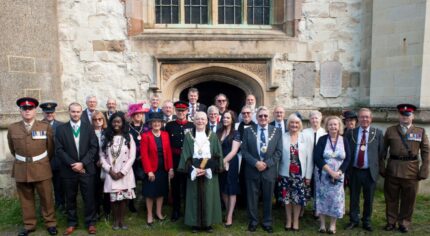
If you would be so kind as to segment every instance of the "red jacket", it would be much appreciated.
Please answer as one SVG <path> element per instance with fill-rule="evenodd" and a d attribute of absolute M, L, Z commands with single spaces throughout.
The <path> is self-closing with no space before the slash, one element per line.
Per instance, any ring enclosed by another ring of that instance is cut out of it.
<path fill-rule="evenodd" d="M 154 172 L 154 174 L 157 170 L 158 164 L 158 154 L 157 147 L 153 133 L 151 131 L 141 134 L 140 149 L 141 147 L 141 158 L 143 169 L 145 173 Z M 163 149 L 164 163 L 165 170 L 168 171 L 173 168 L 172 153 L 170 145 L 169 137 L 168 133 L 164 131 L 160 131 L 161 133 L 161 137 Z"/>

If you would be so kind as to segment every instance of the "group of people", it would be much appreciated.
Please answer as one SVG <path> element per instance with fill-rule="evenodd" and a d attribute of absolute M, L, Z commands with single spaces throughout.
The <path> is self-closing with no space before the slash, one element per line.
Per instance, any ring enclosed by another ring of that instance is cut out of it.
<path fill-rule="evenodd" d="M 26 97 L 16 100 L 23 120 L 10 126 L 8 132 L 9 149 L 15 158 L 12 174 L 15 179 L 25 227 L 18 235 L 24 236 L 36 230 L 36 218 L 34 189 L 38 193 L 45 225 L 50 235 L 57 235 L 55 208 L 64 209 L 67 215 L 67 227 L 63 235 L 71 235 L 77 227 L 77 195 L 79 187 L 84 203 L 85 225 L 89 234 L 96 234 L 96 219 L 103 214 L 113 217 L 112 230 L 128 230 L 125 220 L 126 210 L 135 211 L 136 186 L 141 185 L 141 193 L 145 200 L 148 226 L 152 226 L 155 220 L 164 221 L 166 217 L 163 212 L 163 203 L 167 200 L 172 203 L 171 221 L 175 222 L 184 215 L 184 222 L 194 232 L 203 231 L 212 232 L 214 224 L 222 223 L 222 204 L 225 208 L 224 227 L 232 227 L 237 198 L 246 203 L 248 218 L 248 231 L 255 232 L 259 225 L 268 233 L 273 233 L 272 211 L 273 197 L 285 207 L 285 231 L 300 231 L 300 218 L 306 205 L 313 202 L 315 216 L 320 220 L 319 233 L 336 234 L 336 220 L 345 215 L 345 185 L 350 188 L 350 222 L 346 229 L 353 229 L 360 224 L 360 195 L 363 190 L 364 202 L 361 220 L 363 230 L 372 231 L 371 216 L 374 195 L 379 174 L 385 178 L 384 187 L 387 223 L 385 230 L 409 231 L 419 181 L 428 177 L 428 139 L 424 129 L 413 125 L 415 106 L 408 104 L 399 104 L 399 124 L 388 128 L 385 133 L 372 125 L 372 111 L 362 107 L 357 114 L 351 111 L 344 113 L 344 123 L 339 116 L 326 116 L 323 128 L 321 111 L 309 112 L 309 128 L 304 128 L 302 115 L 298 112 L 292 113 L 286 120 L 284 107 L 278 105 L 272 112 L 265 106 L 256 107 L 256 97 L 249 94 L 239 115 L 228 109 L 228 97 L 223 94 L 216 95 L 213 105 L 208 107 L 198 102 L 198 90 L 192 87 L 188 92 L 188 101 L 167 101 L 159 108 L 160 98 L 156 95 L 151 96 L 149 103 L 130 104 L 127 113 L 116 110 L 116 100 L 108 99 L 106 112 L 97 111 L 97 97 L 87 96 L 85 111 L 79 103 L 73 102 L 68 107 L 70 122 L 62 123 L 55 119 L 56 102 L 40 103 L 44 116 L 43 122 L 35 119 L 39 102 L 33 98 Z M 261 198 L 264 218 L 259 222 L 259 204 Z M 52 185 L 54 190 L 55 204 L 52 195 Z M 269 123 L 272 113 L 275 120 Z M 326 217 L 330 221 L 327 228 Z"/>

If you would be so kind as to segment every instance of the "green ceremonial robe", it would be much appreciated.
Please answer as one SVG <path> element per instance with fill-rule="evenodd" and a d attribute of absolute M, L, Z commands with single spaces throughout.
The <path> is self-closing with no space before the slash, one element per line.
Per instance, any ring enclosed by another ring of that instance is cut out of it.
<path fill-rule="evenodd" d="M 207 167 L 216 165 L 216 168 L 212 168 L 212 179 L 209 179 L 205 176 L 201 176 L 192 181 L 190 175 L 193 162 L 195 167 L 199 167 L 194 163 L 198 160 L 193 160 L 194 146 L 194 141 L 192 136 L 195 131 L 191 132 L 188 132 L 185 136 L 182 153 L 178 167 L 178 171 L 187 173 L 185 221 L 185 224 L 190 226 L 205 227 L 215 224 L 222 223 L 222 216 L 219 185 L 218 177 L 218 173 L 223 170 L 223 160 L 221 144 L 216 135 L 210 131 L 209 138 L 211 154 L 211 164 L 208 163 Z"/>

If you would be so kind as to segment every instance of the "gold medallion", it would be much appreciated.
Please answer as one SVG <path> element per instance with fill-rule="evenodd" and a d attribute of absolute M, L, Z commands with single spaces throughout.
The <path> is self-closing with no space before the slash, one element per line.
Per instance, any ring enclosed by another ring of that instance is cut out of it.
<path fill-rule="evenodd" d="M 333 151 L 331 155 L 334 159 L 336 157 L 336 153 L 334 152 Z"/>
<path fill-rule="evenodd" d="M 262 146 L 260 149 L 261 153 L 266 153 L 267 151 L 267 146 Z"/>
<path fill-rule="evenodd" d="M 365 145 L 361 145 L 360 149 L 361 151 L 365 151 L 366 150 L 366 146 Z"/>
<path fill-rule="evenodd" d="M 139 134 L 137 137 L 137 140 L 141 141 L 139 140 L 141 140 L 141 136 Z"/>

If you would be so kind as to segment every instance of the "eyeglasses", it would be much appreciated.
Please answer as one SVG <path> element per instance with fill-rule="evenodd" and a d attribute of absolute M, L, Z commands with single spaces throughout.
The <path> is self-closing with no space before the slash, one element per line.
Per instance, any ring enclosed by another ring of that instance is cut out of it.
<path fill-rule="evenodd" d="M 103 118 L 93 118 L 95 119 L 91 119 L 94 121 L 103 121 Z"/>
<path fill-rule="evenodd" d="M 244 115 L 248 115 L 252 113 L 251 112 L 240 112 Z"/>
<path fill-rule="evenodd" d="M 257 117 L 261 118 L 268 118 L 268 115 L 266 114 L 262 114 Z"/>
<path fill-rule="evenodd" d="M 217 100 L 217 102 L 221 103 L 222 102 L 226 102 L 226 100 Z"/>
<path fill-rule="evenodd" d="M 32 110 L 36 107 L 29 106 L 25 106 L 20 108 L 22 112 L 23 111 Z"/>

